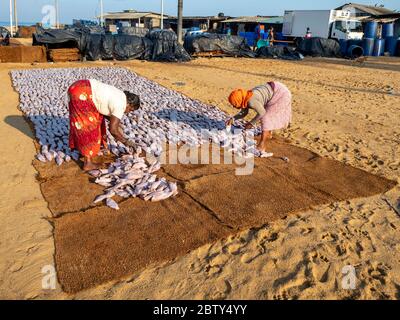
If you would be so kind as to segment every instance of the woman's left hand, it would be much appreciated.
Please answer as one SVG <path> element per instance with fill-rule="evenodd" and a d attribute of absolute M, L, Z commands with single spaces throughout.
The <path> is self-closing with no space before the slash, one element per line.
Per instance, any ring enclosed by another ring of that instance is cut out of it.
<path fill-rule="evenodd" d="M 244 130 L 249 130 L 254 128 L 253 124 L 249 122 L 247 123 L 246 123 L 244 128 L 246 129 Z"/>

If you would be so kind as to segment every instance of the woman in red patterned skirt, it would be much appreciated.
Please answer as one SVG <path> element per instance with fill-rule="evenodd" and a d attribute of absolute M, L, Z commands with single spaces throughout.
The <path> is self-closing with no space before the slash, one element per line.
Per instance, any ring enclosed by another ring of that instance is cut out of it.
<path fill-rule="evenodd" d="M 120 90 L 112 86 L 100 82 L 96 80 L 80 80 L 71 85 L 68 91 L 69 100 L 70 126 L 69 145 L 71 149 L 76 149 L 81 153 L 84 158 L 84 164 L 83 169 L 86 171 L 97 169 L 99 166 L 92 162 L 93 157 L 97 156 L 100 150 L 102 143 L 106 148 L 106 128 L 104 118 L 106 117 L 110 120 L 109 131 L 117 141 L 129 146 L 133 146 L 133 143 L 124 137 L 120 129 L 120 121 L 123 115 L 139 108 L 140 106 L 140 97 L 130 92 Z"/>

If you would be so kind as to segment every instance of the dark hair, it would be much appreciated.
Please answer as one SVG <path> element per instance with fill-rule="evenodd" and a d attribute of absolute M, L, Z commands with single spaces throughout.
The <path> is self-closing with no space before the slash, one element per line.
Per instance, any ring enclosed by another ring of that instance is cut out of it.
<path fill-rule="evenodd" d="M 133 93 L 128 91 L 124 91 L 125 94 L 127 98 L 127 103 L 135 108 L 136 110 L 140 108 L 140 104 L 141 104 L 139 96 Z"/>

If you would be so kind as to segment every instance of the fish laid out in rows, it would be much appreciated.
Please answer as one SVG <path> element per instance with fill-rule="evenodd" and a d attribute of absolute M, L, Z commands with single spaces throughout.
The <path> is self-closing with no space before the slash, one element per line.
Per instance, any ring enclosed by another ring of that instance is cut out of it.
<path fill-rule="evenodd" d="M 157 155 L 161 152 L 161 146 L 163 142 L 184 143 L 194 146 L 202 144 L 207 140 L 224 146 L 229 142 L 225 128 L 226 114 L 217 108 L 204 104 L 199 101 L 188 98 L 179 93 L 161 86 L 126 69 L 113 67 L 96 68 L 43 69 L 12 71 L 12 78 L 14 86 L 20 94 L 20 108 L 34 124 L 36 136 L 40 145 L 48 147 L 48 151 L 61 151 L 72 158 L 73 154 L 68 146 L 69 120 L 68 101 L 67 92 L 70 85 L 80 79 L 95 79 L 123 90 L 131 91 L 139 95 L 141 100 L 141 109 L 123 117 L 121 122 L 126 136 L 142 148 L 145 152 Z M 232 149 L 246 151 L 244 134 L 243 137 L 236 137 Z M 41 161 L 47 158 L 42 153 Z M 241 127 L 240 120 L 237 127 Z M 260 156 L 256 150 L 255 155 Z"/>
<path fill-rule="evenodd" d="M 91 68 L 41 69 L 11 71 L 11 75 L 14 87 L 20 93 L 20 109 L 34 125 L 36 138 L 41 147 L 36 157 L 40 162 L 48 162 L 55 161 L 58 166 L 66 162 L 79 159 L 79 152 L 70 150 L 68 137 L 70 128 L 67 91 L 70 85 L 78 80 L 85 79 L 95 79 L 125 91 L 130 91 L 140 96 L 141 108 L 124 116 L 121 121 L 124 135 L 143 151 L 158 157 L 163 151 L 162 146 L 166 143 L 185 143 L 191 146 L 197 146 L 210 141 L 240 155 L 253 156 L 269 156 L 259 152 L 252 141 L 240 130 L 233 133 L 226 129 L 225 122 L 227 115 L 216 107 L 210 106 L 189 98 L 175 91 L 163 87 L 124 68 L 110 67 Z M 137 189 L 137 181 L 146 177 L 151 179 L 145 183 L 157 185 L 158 180 L 151 182 L 152 178 L 145 176 L 135 179 L 134 183 L 122 185 L 127 178 L 120 176 L 127 173 L 122 171 L 121 175 L 115 174 L 109 182 L 109 188 L 118 187 L 108 194 L 138 196 L 145 200 L 157 201 L 176 194 L 175 186 L 162 180 L 156 188 L 148 185 L 141 190 Z M 119 170 L 115 165 L 122 165 L 121 158 L 127 156 L 132 156 L 128 147 L 114 141 L 108 134 L 108 142 L 110 150 L 115 156 L 120 157 L 111 167 Z M 237 125 L 239 129 L 244 125 L 238 120 Z M 117 208 L 110 200 L 107 205 Z M 249 134 L 254 135 L 257 129 L 253 129 Z M 142 172 L 147 174 L 148 168 L 143 168 Z M 107 182 L 112 176 L 108 176 L 103 178 Z"/>

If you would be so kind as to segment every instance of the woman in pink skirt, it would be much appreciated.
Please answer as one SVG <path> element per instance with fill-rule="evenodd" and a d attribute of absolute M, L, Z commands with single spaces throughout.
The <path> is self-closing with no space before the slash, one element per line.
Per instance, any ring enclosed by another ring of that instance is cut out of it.
<path fill-rule="evenodd" d="M 234 121 L 246 117 L 250 109 L 254 110 L 257 114 L 252 120 L 245 125 L 245 129 L 250 129 L 256 126 L 257 122 L 261 120 L 262 133 L 260 141 L 257 147 L 261 151 L 265 152 L 268 139 L 272 139 L 272 131 L 287 128 L 291 122 L 292 118 L 292 106 L 291 108 L 292 97 L 288 88 L 283 84 L 279 82 L 270 82 L 266 84 L 256 87 L 249 91 L 241 89 L 237 89 L 232 92 L 229 97 L 229 101 L 232 106 L 241 110 L 238 114 L 226 122 L 227 125 L 232 125 Z"/>

